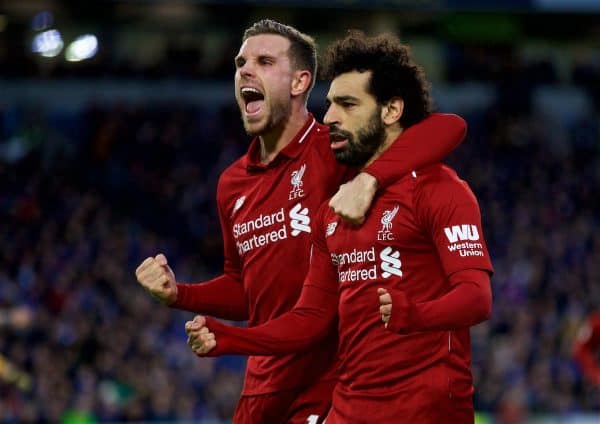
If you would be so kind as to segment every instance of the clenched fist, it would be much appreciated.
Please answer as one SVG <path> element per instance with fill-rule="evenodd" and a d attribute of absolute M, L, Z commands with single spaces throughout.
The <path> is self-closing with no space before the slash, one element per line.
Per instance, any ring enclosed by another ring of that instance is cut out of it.
<path fill-rule="evenodd" d="M 359 225 L 363 223 L 366 215 L 372 203 L 375 194 L 377 190 L 377 180 L 369 174 L 363 172 L 358 175 L 352 180 L 340 186 L 336 194 L 330 199 L 329 206 L 334 212 L 344 220 L 355 225 Z"/>
<path fill-rule="evenodd" d="M 149 257 L 140 264 L 136 270 L 136 277 L 139 283 L 154 297 L 164 304 L 169 305 L 175 302 L 177 298 L 177 287 L 174 273 L 168 265 L 166 257 L 162 254 L 159 254 L 155 257 Z"/>
<path fill-rule="evenodd" d="M 206 321 L 204 317 L 198 314 L 192 321 L 188 321 L 185 325 L 185 330 L 188 335 L 188 344 L 197 355 L 204 355 L 214 348 L 216 344 L 215 334 L 211 332 L 206 325 Z"/>

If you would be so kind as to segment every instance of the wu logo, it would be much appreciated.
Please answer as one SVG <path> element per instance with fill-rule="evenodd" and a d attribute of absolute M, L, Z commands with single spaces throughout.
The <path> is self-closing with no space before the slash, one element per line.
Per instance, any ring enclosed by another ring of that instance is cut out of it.
<path fill-rule="evenodd" d="M 306 168 L 306 164 L 303 164 L 299 169 L 292 172 L 291 175 L 291 183 L 292 187 L 289 194 L 289 200 L 293 200 L 297 198 L 300 198 L 304 196 L 304 192 L 302 188 L 303 184 L 303 176 L 305 172 Z"/>
<path fill-rule="evenodd" d="M 310 221 L 310 217 L 308 215 L 308 208 L 303 208 L 299 202 L 291 209 L 289 213 L 290 220 L 290 225 L 292 229 L 291 234 L 293 237 L 298 236 L 302 232 L 311 233 Z"/>
<path fill-rule="evenodd" d="M 402 264 L 400 258 L 400 251 L 395 251 L 389 246 L 384 249 L 380 253 L 382 276 L 383 278 L 387 278 L 393 275 L 400 277 L 403 275 L 401 268 Z"/>
<path fill-rule="evenodd" d="M 397 204 L 393 209 L 384 211 L 382 217 L 380 221 L 382 225 L 381 229 L 377 232 L 377 240 L 383 241 L 388 240 L 395 240 L 392 231 L 392 221 L 396 215 L 399 209 Z"/>
<path fill-rule="evenodd" d="M 444 228 L 445 234 L 450 243 L 455 243 L 460 240 L 460 241 L 464 241 L 468 240 L 473 241 L 479 240 L 478 229 L 476 225 L 462 224 L 464 225 L 456 225 L 449 227 Z"/>

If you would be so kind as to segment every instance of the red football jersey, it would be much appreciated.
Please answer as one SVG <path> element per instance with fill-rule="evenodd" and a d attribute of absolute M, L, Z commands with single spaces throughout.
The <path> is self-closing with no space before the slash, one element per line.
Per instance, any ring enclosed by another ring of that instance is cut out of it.
<path fill-rule="evenodd" d="M 260 163 L 260 145 L 257 138 L 251 143 L 248 153 L 225 170 L 219 181 L 217 199 L 222 226 L 225 252 L 225 274 L 242 274 L 242 282 L 249 306 L 248 326 L 254 326 L 268 321 L 292 309 L 299 296 L 309 263 L 311 219 L 323 201 L 337 191 L 339 185 L 349 179 L 356 172 L 335 162 L 331 151 L 327 127 L 318 123 L 312 116 L 305 126 L 271 163 L 266 166 Z M 330 365 L 336 349 L 335 336 L 328 347 L 310 352 L 276 357 L 262 356 L 251 356 L 248 361 L 243 394 L 253 395 L 302 386 L 310 383 Z"/>
<path fill-rule="evenodd" d="M 460 375 L 461 385 L 470 395 L 471 389 L 469 328 L 452 331 L 429 331 L 400 334 L 386 330 L 380 319 L 377 287 L 402 290 L 415 304 L 440 298 L 451 290 L 448 279 L 451 274 L 461 270 L 476 269 L 492 272 L 492 266 L 482 232 L 478 203 L 467 184 L 458 178 L 454 171 L 443 165 L 433 165 L 409 175 L 386 189 L 376 200 L 364 225 L 358 228 L 345 223 L 327 209 L 322 209 L 316 221 L 311 269 L 306 281 L 324 290 L 338 292 L 340 375 L 334 399 L 335 408 L 347 416 L 359 416 L 366 411 L 354 410 L 352 399 L 369 398 L 372 404 L 381 396 L 381 418 L 390 417 L 389 396 L 396 391 L 401 393 L 406 380 L 441 360 Z M 377 422 L 377 407 L 368 415 L 373 422 Z"/>

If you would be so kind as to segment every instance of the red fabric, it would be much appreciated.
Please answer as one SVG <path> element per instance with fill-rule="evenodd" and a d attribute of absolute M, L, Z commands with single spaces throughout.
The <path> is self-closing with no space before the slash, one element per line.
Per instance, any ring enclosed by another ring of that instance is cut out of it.
<path fill-rule="evenodd" d="M 231 320 L 238 320 L 240 321 L 249 319 L 248 308 L 248 302 L 242 285 L 240 280 L 226 274 L 224 274 L 214 279 L 203 283 L 189 284 L 177 284 L 178 291 L 177 300 L 170 306 L 174 308 L 186 310 L 193 312 L 212 315 Z M 226 297 L 227 302 L 224 301 Z"/>
<path fill-rule="evenodd" d="M 331 404 L 331 396 L 336 383 L 335 379 L 320 382 L 306 387 L 269 394 L 254 396 L 242 396 L 236 408 L 233 419 L 233 424 L 254 424 L 258 423 L 281 424 L 309 424 L 318 422 L 322 422 L 328 411 Z"/>
<path fill-rule="evenodd" d="M 337 340 L 335 328 L 338 299 L 337 293 L 324 290 L 309 284 L 305 284 L 297 305 L 289 312 L 260 326 L 249 328 L 232 327 L 221 323 L 210 317 L 206 317 L 206 326 L 216 335 L 217 345 L 206 356 L 219 356 L 224 354 L 267 355 L 281 354 L 305 351 L 313 347 L 316 342 L 326 338 L 330 341 Z"/>
<path fill-rule="evenodd" d="M 319 124 L 311 116 L 303 128 L 272 162 L 266 165 L 260 163 L 260 145 L 258 139 L 253 140 L 246 155 L 229 167 L 220 178 L 217 196 L 225 249 L 224 273 L 235 279 L 239 278 L 248 306 L 248 326 L 254 327 L 274 319 L 292 309 L 300 294 L 309 263 L 310 239 L 310 225 L 321 202 L 333 195 L 341 183 L 353 176 L 355 172 L 336 163 L 330 148 L 327 127 Z M 322 374 L 322 379 L 334 376 L 332 368 L 337 339 L 329 335 L 328 319 L 320 323 L 328 323 L 317 336 L 323 340 L 319 348 L 283 356 L 250 356 L 248 363 L 243 394 L 254 395 L 294 388 L 313 383 L 318 372 L 323 373 L 329 366 L 331 372 Z M 400 140 L 420 149 L 421 139 L 437 137 L 436 142 L 427 148 L 423 155 L 430 161 L 451 151 L 463 137 L 450 132 L 437 133 L 435 125 L 455 118 L 435 118 L 412 127 L 401 136 Z M 397 152 L 392 147 L 390 155 L 396 158 L 393 167 L 384 166 L 386 176 L 395 175 L 396 179 L 420 163 L 413 158 L 423 158 L 418 152 L 412 155 L 402 148 Z M 187 287 L 185 304 L 196 311 L 194 297 L 202 306 L 202 290 L 212 290 L 200 284 Z M 221 311 L 240 313 L 237 308 L 227 309 L 229 301 L 228 292 L 224 290 Z M 216 284 L 210 304 L 213 310 L 218 310 Z M 400 165 L 406 162 L 410 165 L 404 168 Z M 224 337 L 217 345 L 226 343 Z M 241 299 L 238 293 L 234 299 Z"/>
<path fill-rule="evenodd" d="M 396 182 L 411 171 L 433 164 L 442 160 L 464 140 L 467 127 L 463 118 L 453 114 L 434 113 L 420 123 L 412 126 L 405 130 L 400 140 L 393 145 L 369 166 L 364 171 L 376 177 L 380 188 L 384 188 Z"/>
<path fill-rule="evenodd" d="M 340 382 L 342 387 L 350 387 L 359 392 L 385 387 L 391 390 L 405 378 L 450 355 L 465 375 L 469 375 L 470 348 L 468 328 L 461 328 L 455 331 L 426 331 L 400 335 L 386 330 L 381 321 L 377 288 L 382 287 L 391 292 L 401 290 L 416 304 L 440 299 L 453 289 L 449 277 L 458 271 L 473 269 L 493 272 L 483 235 L 478 204 L 467 184 L 458 178 L 455 172 L 448 167 L 438 164 L 420 170 L 386 189 L 376 200 L 365 223 L 359 228 L 345 224 L 329 210 L 325 213 L 319 234 L 326 245 L 329 259 L 334 261 L 330 266 L 339 276 L 318 280 L 316 275 L 309 281 L 319 287 L 338 288 L 340 293 L 339 314 L 339 327 L 341 366 Z M 464 247 L 464 240 L 471 244 Z"/>
<path fill-rule="evenodd" d="M 374 408 L 393 414 L 386 394 L 400 391 L 416 376 L 438 363 L 452 370 L 464 397 L 471 395 L 469 324 L 485 319 L 488 311 L 459 324 L 457 330 L 441 329 L 413 332 L 401 335 L 385 329 L 380 317 L 377 287 L 383 287 L 392 292 L 401 290 L 417 305 L 442 299 L 460 286 L 480 283 L 479 273 L 493 273 L 492 267 L 483 236 L 478 204 L 467 184 L 445 165 L 435 165 L 416 172 L 384 190 L 376 200 L 366 221 L 360 228 L 346 224 L 324 205 L 315 219 L 311 265 L 304 287 L 304 292 L 294 310 L 269 323 L 252 329 L 247 338 L 207 325 L 216 335 L 217 345 L 222 354 L 234 349 L 241 354 L 245 348 L 279 351 L 307 348 L 322 338 L 324 329 L 333 319 L 335 294 L 338 294 L 340 376 L 333 407 L 342 415 L 361 414 L 351 397 L 366 399 Z M 398 404 L 397 414 L 403 413 L 404 407 Z M 377 414 L 369 418 L 377 421 Z M 480 307 L 471 303 L 470 308 Z"/>
<path fill-rule="evenodd" d="M 470 269 L 457 272 L 449 276 L 449 283 L 452 288 L 446 295 L 434 300 L 418 303 L 412 303 L 408 298 L 405 292 L 401 290 L 392 290 L 390 294 L 392 298 L 392 313 L 387 326 L 388 330 L 405 334 L 413 332 L 426 331 L 449 331 L 471 326 L 488 319 L 491 313 L 492 297 L 489 274 L 484 271 Z"/>
<path fill-rule="evenodd" d="M 474 412 L 471 381 L 442 362 L 437 362 L 418 373 L 403 380 L 403 384 L 392 391 L 383 388 L 377 393 L 367 394 L 350 390 L 346 391 L 336 388 L 333 399 L 333 405 L 326 419 L 326 424 L 344 424 L 399 423 L 422 424 L 442 423 L 455 424 L 472 424 L 474 420 Z"/>
<path fill-rule="evenodd" d="M 585 377 L 594 384 L 600 386 L 600 364 L 596 358 L 600 350 L 600 311 L 590 316 L 579 332 L 574 348 L 574 358 L 580 366 Z"/>

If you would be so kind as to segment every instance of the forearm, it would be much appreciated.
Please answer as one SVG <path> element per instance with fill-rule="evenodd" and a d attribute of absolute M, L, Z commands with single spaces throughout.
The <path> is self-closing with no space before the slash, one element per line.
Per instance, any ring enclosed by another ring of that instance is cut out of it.
<path fill-rule="evenodd" d="M 402 333 L 429 331 L 450 331 L 475 325 L 488 319 L 491 313 L 492 298 L 489 277 L 485 271 L 468 270 L 456 273 L 450 277 L 453 287 L 446 295 L 431 301 L 416 303 L 410 301 L 404 292 L 398 290 L 391 293 L 392 299 L 392 312 L 387 328 L 392 331 Z"/>
<path fill-rule="evenodd" d="M 248 319 L 248 303 L 244 292 L 242 283 L 227 274 L 224 274 L 216 278 L 203 283 L 187 284 L 177 283 L 177 300 L 170 307 L 213 316 L 224 319 L 241 321 Z"/>
<path fill-rule="evenodd" d="M 412 171 L 440 161 L 463 142 L 466 134 L 466 122 L 459 115 L 434 113 L 419 123 L 407 128 L 396 142 L 391 145 L 379 158 L 363 171 L 375 177 L 380 188 L 386 187 L 399 180 L 407 174 Z"/>
<path fill-rule="evenodd" d="M 289 354 L 307 350 L 329 334 L 333 334 L 337 313 L 337 295 L 313 286 L 304 286 L 301 296 L 296 306 L 289 312 L 262 325 L 250 328 L 241 328 L 229 326 L 212 319 L 206 317 L 208 330 L 215 334 L 216 347 L 205 356 L 219 356 L 224 354 L 263 355 Z"/>

